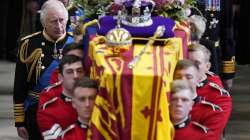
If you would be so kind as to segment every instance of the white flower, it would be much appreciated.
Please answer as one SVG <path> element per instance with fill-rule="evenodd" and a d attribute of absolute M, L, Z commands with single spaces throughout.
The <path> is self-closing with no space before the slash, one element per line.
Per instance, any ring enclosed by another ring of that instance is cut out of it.
<path fill-rule="evenodd" d="M 180 5 L 184 5 L 185 4 L 185 0 L 174 0 L 178 2 L 178 1 L 182 4 Z"/>

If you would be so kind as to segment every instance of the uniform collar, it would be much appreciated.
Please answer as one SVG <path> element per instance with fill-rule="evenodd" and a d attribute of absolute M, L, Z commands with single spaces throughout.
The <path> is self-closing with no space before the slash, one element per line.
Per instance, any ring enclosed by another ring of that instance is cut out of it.
<path fill-rule="evenodd" d="M 71 98 L 67 96 L 62 93 L 61 95 L 61 99 L 66 102 L 72 102 L 72 98 Z"/>
<path fill-rule="evenodd" d="M 77 121 L 77 125 L 81 127 L 79 128 L 86 129 L 89 127 L 88 124 L 81 123 L 79 119 Z"/>
<path fill-rule="evenodd" d="M 182 122 L 175 124 L 174 123 L 174 128 L 177 129 L 184 128 L 185 127 L 189 124 L 190 120 L 191 120 L 189 116 L 187 116 Z"/>
<path fill-rule="evenodd" d="M 65 35 L 63 35 L 59 38 L 56 40 L 53 39 L 46 33 L 45 28 L 42 33 L 45 39 L 51 42 L 56 43 L 62 40 L 66 37 L 66 32 L 63 34 Z"/>
<path fill-rule="evenodd" d="M 194 103 L 197 103 L 201 101 L 202 99 L 203 101 L 203 97 L 199 96 L 197 96 L 193 99 Z"/>
<path fill-rule="evenodd" d="M 199 88 L 200 88 L 204 86 L 208 83 L 208 79 L 206 77 L 206 79 L 200 82 L 197 86 Z"/>

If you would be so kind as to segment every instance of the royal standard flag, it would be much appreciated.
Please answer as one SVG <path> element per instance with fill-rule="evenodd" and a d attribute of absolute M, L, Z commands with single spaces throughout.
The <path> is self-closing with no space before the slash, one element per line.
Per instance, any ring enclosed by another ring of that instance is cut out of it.
<path fill-rule="evenodd" d="M 173 137 L 173 128 L 170 120 L 168 106 L 167 94 L 169 91 L 169 85 L 172 80 L 174 69 L 177 61 L 183 57 L 181 39 L 177 38 L 165 39 L 163 45 L 157 45 L 148 47 L 138 62 L 133 69 L 128 69 L 128 63 L 132 61 L 134 57 L 138 55 L 145 45 L 141 44 L 136 44 L 127 51 L 117 56 L 112 55 L 101 37 L 97 37 L 90 42 L 89 54 L 92 61 L 91 74 L 91 78 L 98 80 L 100 84 L 100 89 L 95 102 L 95 105 L 91 119 L 91 123 L 88 135 L 88 139 L 97 140 L 171 140 Z"/>

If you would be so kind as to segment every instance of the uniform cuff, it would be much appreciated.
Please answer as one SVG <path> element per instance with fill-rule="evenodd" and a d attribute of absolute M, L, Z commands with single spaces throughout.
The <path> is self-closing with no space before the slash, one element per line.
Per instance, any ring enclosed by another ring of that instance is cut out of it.
<path fill-rule="evenodd" d="M 24 104 L 22 103 L 18 103 L 20 104 L 14 104 L 14 110 L 15 124 L 16 127 L 23 126 L 24 126 L 24 117 L 25 119 Z"/>

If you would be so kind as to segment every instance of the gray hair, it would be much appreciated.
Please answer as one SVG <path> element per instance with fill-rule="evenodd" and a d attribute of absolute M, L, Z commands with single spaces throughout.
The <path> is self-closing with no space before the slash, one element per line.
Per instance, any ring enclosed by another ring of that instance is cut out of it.
<path fill-rule="evenodd" d="M 197 37 L 198 40 L 201 38 L 204 33 L 206 29 L 206 19 L 204 17 L 197 15 L 191 15 L 193 16 L 189 17 L 189 23 L 192 24 L 193 24 L 195 30 L 196 31 L 192 33 L 193 35 Z"/>
<path fill-rule="evenodd" d="M 51 10 L 63 10 L 64 14 L 66 18 L 67 21 L 68 19 L 68 12 L 64 5 L 63 4 L 63 3 L 57 0 L 49 0 L 47 1 L 42 5 L 40 15 L 40 20 L 43 26 L 44 26 L 45 22 L 45 18 L 46 19 L 48 15 L 48 11 Z"/>

